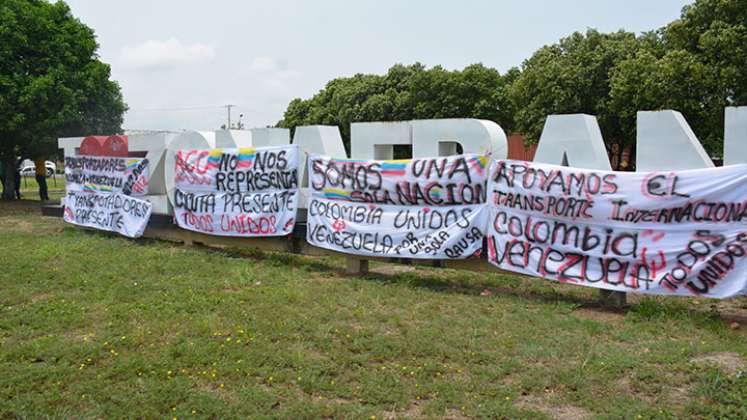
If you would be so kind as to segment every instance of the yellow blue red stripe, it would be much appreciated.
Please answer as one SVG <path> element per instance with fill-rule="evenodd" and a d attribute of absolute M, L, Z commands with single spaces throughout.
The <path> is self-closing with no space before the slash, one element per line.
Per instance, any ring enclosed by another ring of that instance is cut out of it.
<path fill-rule="evenodd" d="M 410 161 L 409 159 L 404 159 L 400 160 L 385 160 L 381 162 L 381 172 L 383 175 L 398 176 L 404 176 L 407 165 Z"/>
<path fill-rule="evenodd" d="M 209 151 L 206 167 L 207 169 L 216 168 L 219 166 L 220 160 L 223 150 L 219 148 L 217 149 L 213 149 Z"/>
<path fill-rule="evenodd" d="M 256 154 L 256 149 L 252 148 L 239 148 L 237 156 L 237 167 L 244 168 L 251 167 L 255 158 Z"/>
<path fill-rule="evenodd" d="M 330 199 L 346 200 L 350 199 L 350 192 L 341 189 L 333 188 L 325 188 L 324 191 L 325 198 Z"/>

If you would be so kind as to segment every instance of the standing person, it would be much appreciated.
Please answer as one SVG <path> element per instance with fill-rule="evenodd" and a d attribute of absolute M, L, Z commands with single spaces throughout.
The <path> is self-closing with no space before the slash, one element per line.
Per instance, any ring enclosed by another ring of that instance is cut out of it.
<path fill-rule="evenodd" d="M 37 158 L 35 161 L 35 177 L 39 187 L 39 195 L 41 201 L 49 201 L 48 190 L 46 180 L 46 167 L 44 158 Z"/>
<path fill-rule="evenodd" d="M 22 161 L 23 163 L 23 158 L 19 157 L 18 161 L 16 163 L 15 169 L 14 188 L 15 196 L 16 194 L 16 199 L 21 199 L 21 195 L 20 191 L 21 185 L 21 172 L 20 172 Z"/>
<path fill-rule="evenodd" d="M 3 193 L 0 196 L 4 195 L 5 189 L 5 167 L 4 163 L 1 159 L 0 162 L 0 184 L 2 185 L 2 189 Z"/>

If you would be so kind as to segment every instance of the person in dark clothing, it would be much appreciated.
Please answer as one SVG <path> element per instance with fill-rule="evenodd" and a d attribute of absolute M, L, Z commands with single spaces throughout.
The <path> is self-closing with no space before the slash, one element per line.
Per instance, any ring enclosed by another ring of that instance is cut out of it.
<path fill-rule="evenodd" d="M 21 173 L 20 171 L 23 160 L 22 158 L 19 158 L 18 162 L 16 163 L 15 172 L 14 186 L 14 190 L 16 197 L 16 199 L 21 199 L 21 195 L 20 191 L 21 185 Z"/>
<path fill-rule="evenodd" d="M 2 195 L 0 195 L 1 198 L 3 194 L 4 196 L 5 188 L 5 166 L 1 159 L 0 161 L 0 184 L 2 187 Z"/>
<path fill-rule="evenodd" d="M 46 167 L 44 158 L 40 158 L 35 160 L 35 177 L 39 187 L 39 195 L 41 201 L 49 201 L 48 190 L 46 180 Z"/>

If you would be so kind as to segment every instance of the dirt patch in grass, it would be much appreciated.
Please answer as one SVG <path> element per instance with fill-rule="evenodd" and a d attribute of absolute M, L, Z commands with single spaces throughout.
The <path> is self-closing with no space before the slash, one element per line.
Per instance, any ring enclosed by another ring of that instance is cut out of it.
<path fill-rule="evenodd" d="M 664 403 L 671 407 L 679 406 L 688 400 L 692 387 L 687 381 L 685 377 L 681 377 L 667 374 L 664 382 L 667 383 L 666 389 L 659 395 L 652 393 L 653 391 L 644 386 L 634 384 L 634 379 L 627 375 L 621 377 L 614 382 L 614 387 L 620 394 L 633 396 L 635 398 L 645 402 L 651 406 Z M 646 390 L 646 392 L 641 392 L 641 390 Z"/>
<path fill-rule="evenodd" d="M 41 292 L 43 293 L 38 293 L 31 296 L 31 303 L 37 303 L 37 302 L 49 299 L 53 296 L 49 293 Z"/>
<path fill-rule="evenodd" d="M 407 409 L 400 411 L 396 411 L 392 410 L 388 411 L 384 411 L 382 414 L 382 418 L 387 420 L 398 419 L 410 419 L 423 418 L 422 412 L 422 408 L 420 405 L 420 401 L 415 400 L 411 401 L 409 406 Z"/>
<path fill-rule="evenodd" d="M 747 366 L 747 362 L 739 354 L 732 352 L 719 352 L 717 353 L 713 353 L 691 359 L 691 363 L 702 364 L 711 364 L 716 366 L 729 375 L 734 375 L 739 372 L 744 371 Z"/>
<path fill-rule="evenodd" d="M 316 347 L 310 347 L 312 346 L 304 348 L 304 355 L 308 357 L 309 359 L 317 361 L 326 361 L 330 359 L 329 355 L 327 353 Z"/>
<path fill-rule="evenodd" d="M 718 311 L 719 317 L 728 325 L 730 329 L 734 330 L 743 334 L 747 334 L 747 309 L 732 304 L 732 306 Z M 744 302 L 740 302 L 741 305 L 747 306 Z"/>
<path fill-rule="evenodd" d="M 14 230 L 24 232 L 33 232 L 35 225 L 23 219 L 19 218 L 10 218 L 6 221 L 12 224 Z"/>
<path fill-rule="evenodd" d="M 606 310 L 599 308 L 593 308 L 583 307 L 577 309 L 572 312 L 573 315 L 579 318 L 587 319 L 605 323 L 620 323 L 624 321 L 625 317 L 623 313 Z"/>
<path fill-rule="evenodd" d="M 444 414 L 444 419 L 451 420 L 460 420 L 467 419 L 468 417 L 464 415 L 461 411 L 454 409 L 447 409 L 445 413 Z"/>
<path fill-rule="evenodd" d="M 8 231 L 23 233 L 49 233 L 62 231 L 63 222 L 61 217 L 41 217 L 41 205 L 39 201 L 21 200 L 16 200 L 12 201 L 0 200 L 0 219 L 4 228 Z"/>
<path fill-rule="evenodd" d="M 517 406 L 524 409 L 527 409 L 541 412 L 555 419 L 588 419 L 592 417 L 591 413 L 585 409 L 571 405 L 559 404 L 554 403 L 544 398 L 535 396 L 522 396 L 517 401 Z"/>
<path fill-rule="evenodd" d="M 326 274 L 308 275 L 308 279 L 316 283 L 324 284 L 336 282 L 341 280 L 340 277 L 333 273 L 324 273 Z"/>
<path fill-rule="evenodd" d="M 716 301 L 692 299 L 691 304 L 695 311 L 713 316 L 721 319 L 732 329 L 744 334 L 747 333 L 747 299 L 743 298 L 724 299 Z"/>
<path fill-rule="evenodd" d="M 626 375 L 621 377 L 614 381 L 614 387 L 620 394 L 625 395 L 630 395 L 640 399 L 650 404 L 653 404 L 657 401 L 655 396 L 645 392 L 638 392 L 633 385 L 630 377 Z"/>
<path fill-rule="evenodd" d="M 224 387 L 220 387 L 220 383 L 212 382 L 200 379 L 195 380 L 196 389 L 203 393 L 211 395 L 220 400 L 231 403 L 237 401 L 237 397 L 233 392 L 229 391 Z"/>
<path fill-rule="evenodd" d="M 521 381 L 520 375 L 516 375 L 510 374 L 501 379 L 501 383 L 506 387 L 512 387 L 520 385 Z"/>
<path fill-rule="evenodd" d="M 678 383 L 677 385 L 673 385 L 667 390 L 666 400 L 674 406 L 682 404 L 689 401 L 692 385 L 685 383 Z"/>
<path fill-rule="evenodd" d="M 371 273 L 388 276 L 395 276 L 400 274 L 414 272 L 416 269 L 416 267 L 407 265 L 397 264 L 384 264 L 386 265 L 377 266 L 373 267 L 369 270 Z"/>
<path fill-rule="evenodd" d="M 62 336 L 71 341 L 78 342 L 86 342 L 93 341 L 95 337 L 94 333 L 86 331 L 87 330 L 79 328 L 76 328 L 65 331 Z"/>

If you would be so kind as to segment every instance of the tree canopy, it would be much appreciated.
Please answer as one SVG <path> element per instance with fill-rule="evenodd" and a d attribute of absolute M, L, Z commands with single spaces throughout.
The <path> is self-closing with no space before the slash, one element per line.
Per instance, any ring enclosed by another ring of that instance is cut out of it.
<path fill-rule="evenodd" d="M 680 18 L 649 36 L 649 42 L 641 42 L 636 54 L 622 61 L 611 71 L 610 78 L 612 110 L 623 127 L 626 138 L 633 142 L 635 135 L 635 110 L 675 109 L 683 113 L 708 152 L 717 156 L 722 154 L 723 140 L 724 106 L 747 105 L 747 0 L 701 0 L 684 8 Z"/>
<path fill-rule="evenodd" d="M 69 7 L 63 2 L 50 3 L 44 0 L 3 0 L 0 4 L 0 159 L 6 163 L 6 169 L 11 173 L 17 156 L 38 157 L 56 153 L 56 137 L 78 135 L 85 133 L 111 133 L 120 131 L 126 107 L 118 84 L 110 79 L 110 67 L 99 60 L 97 53 L 98 46 L 93 30 L 82 23 L 72 15 Z M 7 197 L 11 189 L 5 188 Z"/>
<path fill-rule="evenodd" d="M 621 61 L 633 55 L 639 44 L 635 34 L 623 31 L 609 34 L 601 33 L 595 30 L 588 30 L 585 34 L 575 33 L 553 45 L 542 47 L 523 63 L 520 74 L 508 91 L 515 110 L 516 130 L 524 135 L 531 141 L 538 140 L 547 116 L 551 114 L 584 113 L 596 115 L 601 126 L 605 128 L 605 137 L 608 142 L 622 143 L 623 129 L 610 107 L 610 71 Z"/>
<path fill-rule="evenodd" d="M 681 17 L 662 29 L 662 38 L 667 49 L 685 51 L 695 56 L 701 62 L 712 69 L 717 79 L 714 92 L 727 104 L 747 104 L 747 0 L 698 0 L 694 4 L 684 7 Z"/>
<path fill-rule="evenodd" d="M 518 68 L 514 68 L 502 75 L 496 70 L 476 63 L 460 71 L 448 71 L 439 66 L 428 69 L 419 63 L 409 66 L 395 65 L 384 75 L 359 74 L 352 77 L 335 79 L 311 99 L 293 99 L 278 126 L 293 128 L 299 125 L 322 124 L 339 125 L 346 143 L 349 138 L 349 123 L 359 121 L 390 121 L 427 118 L 470 117 L 494 120 L 508 132 L 520 132 L 530 143 L 538 140 L 547 116 L 552 114 L 585 113 L 597 116 L 609 154 L 617 158 L 624 148 L 634 149 L 635 143 L 636 112 L 640 110 L 675 109 L 683 113 L 710 154 L 720 156 L 722 149 L 724 106 L 747 104 L 747 0 L 698 0 L 683 9 L 680 18 L 661 28 L 640 34 L 623 31 L 603 33 L 593 29 L 574 33 L 554 44 L 540 48 Z"/>
<path fill-rule="evenodd" d="M 300 125 L 322 124 L 339 126 L 345 143 L 349 148 L 350 123 L 368 121 L 394 121 L 418 119 L 468 117 L 493 120 L 506 127 L 511 127 L 511 105 L 505 91 L 516 71 L 501 75 L 497 70 L 478 64 L 471 65 L 460 71 L 448 71 L 439 66 L 428 69 L 420 63 L 407 66 L 398 64 L 390 68 L 385 75 L 358 74 L 352 77 L 334 79 L 310 99 L 294 99 L 289 105 L 282 120 L 278 123 L 279 127 L 295 128 Z"/>

